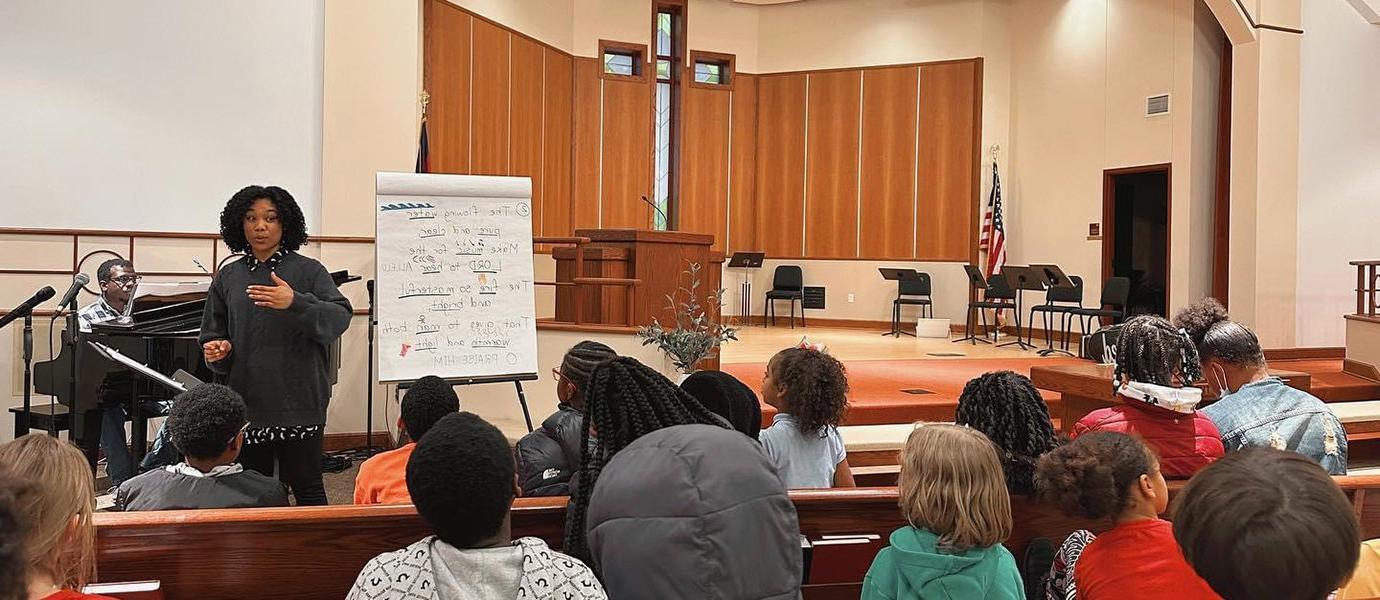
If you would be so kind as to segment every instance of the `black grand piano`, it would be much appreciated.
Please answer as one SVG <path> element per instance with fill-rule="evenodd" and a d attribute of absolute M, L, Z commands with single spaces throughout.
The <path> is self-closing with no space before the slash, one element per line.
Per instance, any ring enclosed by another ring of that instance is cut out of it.
<path fill-rule="evenodd" d="M 137 467 L 147 448 L 147 418 L 163 415 L 149 413 L 144 407 L 158 401 L 171 399 L 177 392 L 139 375 L 107 357 L 89 342 L 98 342 L 169 377 L 181 369 L 203 381 L 213 381 L 213 373 L 205 365 L 198 338 L 209 282 L 192 284 L 143 284 L 134 301 L 130 324 L 120 324 L 114 321 L 93 325 L 91 333 L 79 333 L 77 352 L 68 343 L 68 333 L 64 331 L 62 351 L 53 360 L 34 364 L 35 393 L 55 396 L 71 413 L 71 439 L 81 447 L 94 468 L 98 453 L 102 419 L 100 389 L 104 386 L 127 386 L 128 393 L 116 394 L 126 399 L 125 411 L 133 422 L 131 441 L 133 462 Z M 331 385 L 336 384 L 340 358 L 340 342 L 338 338 L 330 349 Z M 344 271 L 330 273 L 337 286 L 361 279 Z M 73 355 L 77 355 L 77 386 L 73 397 L 71 372 Z"/>
<path fill-rule="evenodd" d="M 75 353 L 69 342 L 69 332 L 64 331 L 62 350 L 52 361 L 35 363 L 35 393 L 54 396 L 71 411 L 72 419 L 71 439 L 82 448 L 93 465 L 98 451 L 102 417 L 100 391 L 103 386 L 121 386 L 119 396 L 127 402 L 125 409 L 134 424 L 132 431 L 133 459 L 136 465 L 146 449 L 146 420 L 159 414 L 148 414 L 144 407 L 154 401 L 170 399 L 176 392 L 161 385 L 137 376 L 122 365 L 108 358 L 88 342 L 103 344 L 166 375 L 181 369 L 209 382 L 213 376 L 203 361 L 198 338 L 208 283 L 162 287 L 155 284 L 147 286 L 135 300 L 129 325 L 112 322 L 93 325 L 91 333 L 79 333 Z M 74 352 L 78 367 L 76 395 L 72 396 L 71 371 Z"/>

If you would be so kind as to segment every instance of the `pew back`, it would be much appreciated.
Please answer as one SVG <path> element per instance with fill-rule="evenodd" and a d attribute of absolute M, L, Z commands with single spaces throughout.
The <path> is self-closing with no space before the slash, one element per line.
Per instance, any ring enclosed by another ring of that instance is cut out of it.
<path fill-rule="evenodd" d="M 402 547 L 429 534 L 429 528 L 410 505 L 389 506 L 347 506 L 96 514 L 100 581 L 162 580 L 164 595 L 171 600 L 234 597 L 318 599 L 343 599 L 363 565 L 375 555 Z M 886 536 L 905 523 L 898 512 L 896 487 L 792 491 L 791 496 L 797 510 L 802 532 L 810 536 L 870 533 Z M 1014 531 L 1006 546 L 1019 553 L 1034 536 L 1060 540 L 1075 529 L 1088 528 L 1099 532 L 1109 524 L 1064 516 L 1051 506 L 1021 497 L 1012 497 Z M 536 536 L 559 548 L 565 514 L 565 498 L 519 498 L 513 506 L 513 537 Z M 1366 539 L 1380 537 L 1380 475 L 1336 478 L 1351 499 Z M 1181 489 L 1184 482 L 1171 482 L 1171 495 Z"/>

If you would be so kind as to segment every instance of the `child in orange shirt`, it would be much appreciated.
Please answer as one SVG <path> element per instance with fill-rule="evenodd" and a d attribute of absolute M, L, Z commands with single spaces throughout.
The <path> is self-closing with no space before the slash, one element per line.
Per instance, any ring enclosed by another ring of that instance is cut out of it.
<path fill-rule="evenodd" d="M 354 495 L 354 504 L 401 504 L 412 503 L 406 484 L 406 466 L 417 442 L 438 421 L 445 416 L 459 411 L 458 397 L 451 385 L 437 376 L 426 376 L 416 381 L 406 392 L 401 402 L 401 414 L 399 418 L 399 427 L 406 430 L 410 442 L 402 447 L 376 455 L 362 463 L 357 476 Z"/>

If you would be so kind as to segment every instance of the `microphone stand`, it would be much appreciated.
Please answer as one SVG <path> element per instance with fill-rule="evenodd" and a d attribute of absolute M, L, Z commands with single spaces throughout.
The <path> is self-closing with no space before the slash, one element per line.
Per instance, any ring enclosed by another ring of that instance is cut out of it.
<path fill-rule="evenodd" d="M 32 404 L 32 375 L 31 368 L 33 348 L 33 324 L 32 309 L 24 314 L 22 351 L 24 365 L 23 380 L 23 402 L 24 418 L 22 430 L 27 433 L 29 429 Z M 52 427 L 52 421 L 50 417 L 50 431 Z"/>
<path fill-rule="evenodd" d="M 77 299 L 74 295 L 65 317 L 67 334 L 66 348 L 70 352 L 71 359 L 69 363 L 69 401 L 75 413 L 75 408 L 78 404 L 76 396 L 78 388 L 79 366 L 79 346 L 81 333 L 78 320 Z M 69 430 L 69 440 L 75 439 L 76 434 L 75 429 L 76 419 L 71 420 L 72 426 Z M 56 437 L 55 418 L 50 418 L 49 434 Z M 50 417 L 55 411 L 52 396 L 50 398 Z"/>
<path fill-rule="evenodd" d="M 375 309 L 374 280 L 369 280 L 366 285 L 368 292 L 368 299 L 369 303 L 367 319 L 367 349 L 366 412 L 366 442 L 364 450 L 365 459 L 373 456 L 380 448 L 376 448 L 372 442 L 373 431 L 372 426 L 373 403 L 375 387 L 374 380 L 374 355 L 376 318 Z"/>

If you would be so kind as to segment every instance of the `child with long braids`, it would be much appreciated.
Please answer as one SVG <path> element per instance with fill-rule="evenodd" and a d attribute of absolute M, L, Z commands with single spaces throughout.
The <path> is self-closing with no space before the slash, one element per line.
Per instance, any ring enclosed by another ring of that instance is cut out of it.
<path fill-rule="evenodd" d="M 985 374 L 971 380 L 966 384 L 959 398 L 955 419 L 956 424 L 971 427 L 985 434 L 995 445 L 1002 463 L 1007 488 L 1012 495 L 1033 495 L 1033 475 L 1037 457 L 1056 447 L 1056 437 L 1045 401 L 1029 379 L 1012 371 L 1000 371 Z"/>
<path fill-rule="evenodd" d="M 589 564 L 591 556 L 587 540 L 586 522 L 589 503 L 600 472 L 615 454 L 643 435 L 667 427 L 690 424 L 703 424 L 729 428 L 727 422 L 710 411 L 660 373 L 630 357 L 620 357 L 598 364 L 591 373 L 584 396 L 585 406 L 581 447 L 590 449 L 582 455 L 578 471 L 571 481 L 571 497 L 567 510 L 564 551 Z"/>
<path fill-rule="evenodd" d="M 1167 485 L 1154 452 L 1137 438 L 1114 432 L 1092 432 L 1055 449 L 1039 458 L 1035 480 L 1041 497 L 1060 507 L 1067 515 L 1095 519 L 1109 519 L 1112 527 L 1094 538 L 1087 530 L 1074 531 L 1056 554 L 1047 592 L 1048 598 L 1091 600 L 1111 599 L 1126 600 L 1171 598 L 1175 600 L 1217 599 L 1210 586 L 1194 573 L 1174 539 L 1173 524 L 1158 517 L 1168 509 Z"/>
<path fill-rule="evenodd" d="M 846 451 L 837 427 L 847 407 L 848 379 L 843 365 L 816 345 L 803 344 L 780 351 L 769 361 L 761 389 L 762 401 L 778 410 L 771 425 L 758 433 L 763 448 L 776 465 L 781 479 L 788 489 L 803 488 L 853 487 L 855 483 L 846 457 Z"/>
<path fill-rule="evenodd" d="M 1186 333 L 1159 316 L 1143 315 L 1128 320 L 1123 326 L 1116 348 L 1116 365 L 1114 373 L 1114 391 L 1122 404 L 1093 411 L 1078 421 L 1073 430 L 1073 437 L 1096 431 L 1110 431 L 1138 435 L 1157 453 L 1165 477 L 1184 480 L 1225 453 L 1219 431 L 1210 418 L 1195 409 L 1202 399 L 1202 391 L 1192 385 L 1200 378 L 1201 368 L 1196 346 Z"/>

